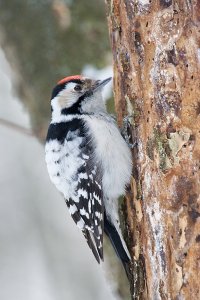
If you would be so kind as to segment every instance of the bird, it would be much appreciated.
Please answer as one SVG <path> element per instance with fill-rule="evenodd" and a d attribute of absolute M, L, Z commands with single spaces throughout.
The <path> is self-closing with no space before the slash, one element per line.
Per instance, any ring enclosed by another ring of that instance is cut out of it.
<path fill-rule="evenodd" d="M 117 255 L 121 260 L 123 264 L 130 262 L 130 254 L 122 235 L 120 224 L 118 209 L 119 209 L 118 201 L 119 195 L 124 195 L 126 188 L 130 181 L 132 169 L 132 160 L 131 151 L 121 134 L 114 117 L 107 112 L 106 105 L 102 95 L 103 88 L 111 81 L 111 77 L 101 80 L 92 79 L 81 75 L 68 76 L 60 80 L 53 89 L 51 99 L 51 120 L 47 134 L 45 148 L 45 158 L 50 179 L 64 198 L 70 214 L 72 218 L 83 234 L 98 263 L 104 260 L 103 243 L 103 237 L 104 233 L 108 236 L 115 250 Z"/>

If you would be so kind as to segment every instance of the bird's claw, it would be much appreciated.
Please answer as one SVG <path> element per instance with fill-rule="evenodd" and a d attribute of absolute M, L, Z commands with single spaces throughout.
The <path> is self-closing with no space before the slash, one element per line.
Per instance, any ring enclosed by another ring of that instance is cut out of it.
<path fill-rule="evenodd" d="M 133 115 L 129 115 L 125 117 L 124 116 L 123 122 L 123 126 L 121 132 L 121 133 L 124 138 L 126 142 L 129 147 L 129 148 L 133 149 L 135 147 L 136 143 L 136 141 L 132 143 L 131 144 L 130 139 L 133 137 L 128 133 L 129 129 L 132 125 Z"/>

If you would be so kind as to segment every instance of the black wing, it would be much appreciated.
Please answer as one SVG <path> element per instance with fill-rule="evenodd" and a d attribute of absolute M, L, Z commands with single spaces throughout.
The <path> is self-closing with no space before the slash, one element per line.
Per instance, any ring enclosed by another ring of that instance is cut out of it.
<path fill-rule="evenodd" d="M 78 182 L 77 189 L 76 193 L 77 193 L 76 197 L 68 199 L 66 201 L 68 207 L 72 217 L 75 222 L 82 230 L 83 234 L 97 261 L 100 263 L 100 259 L 103 260 L 103 228 L 104 208 L 103 204 L 102 181 L 102 174 L 99 162 L 95 161 L 94 154 L 94 148 L 91 141 L 90 137 L 86 136 L 86 134 L 82 132 L 82 142 L 79 147 L 80 147 L 80 158 L 82 159 L 83 163 L 79 169 L 77 170 L 76 179 Z"/>

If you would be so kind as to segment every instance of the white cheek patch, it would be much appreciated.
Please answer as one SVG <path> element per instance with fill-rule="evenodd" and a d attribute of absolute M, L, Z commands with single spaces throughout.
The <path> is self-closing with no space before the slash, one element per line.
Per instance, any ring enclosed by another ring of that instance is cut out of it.
<path fill-rule="evenodd" d="M 64 90 L 59 94 L 57 102 L 59 107 L 61 110 L 65 108 L 69 108 L 71 106 L 78 100 L 77 95 L 76 96 L 73 92 Z"/>
<path fill-rule="evenodd" d="M 64 89 L 61 91 L 59 93 L 57 97 L 58 97 L 58 103 L 61 109 L 70 107 L 71 106 L 77 101 L 79 96 L 74 90 L 74 87 L 78 84 L 71 82 L 67 84 L 66 83 L 65 89 Z"/>
<path fill-rule="evenodd" d="M 51 100 L 51 104 L 53 109 L 53 115 L 58 117 L 59 116 L 62 109 L 71 107 L 73 104 L 77 102 L 79 96 L 74 90 L 75 85 L 76 87 L 76 83 L 67 83 L 65 89 L 64 89 L 58 93 L 56 97 L 55 97 Z"/>

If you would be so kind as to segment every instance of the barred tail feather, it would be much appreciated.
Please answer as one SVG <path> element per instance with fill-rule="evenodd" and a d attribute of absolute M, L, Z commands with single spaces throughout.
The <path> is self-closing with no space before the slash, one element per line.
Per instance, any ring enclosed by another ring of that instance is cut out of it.
<path fill-rule="evenodd" d="M 94 227 L 94 238 L 97 249 L 99 255 L 101 260 L 103 261 L 103 232 L 100 233 L 99 231 L 99 227 L 97 228 L 98 227 Z M 100 230 L 102 231 L 102 227 Z"/>
<path fill-rule="evenodd" d="M 90 232 L 86 229 L 82 231 L 85 238 L 88 244 L 88 245 L 92 251 L 98 263 L 100 263 L 100 257 L 102 260 L 102 256 L 101 258 L 100 254 L 98 250 L 97 252 L 98 248 L 97 249 L 92 239 Z"/>

